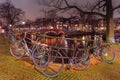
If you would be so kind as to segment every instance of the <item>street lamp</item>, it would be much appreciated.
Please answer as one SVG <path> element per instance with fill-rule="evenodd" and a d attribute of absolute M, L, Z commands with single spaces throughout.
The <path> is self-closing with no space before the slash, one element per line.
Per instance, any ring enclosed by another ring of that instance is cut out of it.
<path fill-rule="evenodd" d="M 12 27 L 11 23 L 10 25 L 9 23 L 9 27 Z"/>
<path fill-rule="evenodd" d="M 23 21 L 22 23 L 24 28 L 23 29 L 25 28 L 25 22 Z"/>
<path fill-rule="evenodd" d="M 22 24 L 25 25 L 25 22 L 23 20 Z"/>

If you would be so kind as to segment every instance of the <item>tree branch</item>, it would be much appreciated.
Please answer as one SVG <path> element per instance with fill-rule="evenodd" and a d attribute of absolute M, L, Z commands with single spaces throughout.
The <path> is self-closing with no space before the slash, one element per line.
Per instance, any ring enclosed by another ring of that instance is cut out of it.
<path fill-rule="evenodd" d="M 93 8 L 92 11 L 96 8 L 97 8 L 98 5 L 100 8 L 100 5 L 103 1 L 104 3 L 104 0 L 99 1 Z"/>
<path fill-rule="evenodd" d="M 76 6 L 67 6 L 69 7 L 59 8 L 57 9 L 63 10 L 68 9 L 72 9 L 72 8 L 76 9 L 83 14 L 87 14 L 92 15 L 90 14 L 98 15 L 102 17 L 105 17 L 105 15 L 101 13 L 97 12 L 93 12 L 89 11 L 91 12 L 87 11 L 84 11 Z"/>
<path fill-rule="evenodd" d="M 67 6 L 69 7 L 70 6 L 67 1 L 68 0 L 64 0 Z"/>
<path fill-rule="evenodd" d="M 120 8 L 120 5 L 116 6 L 114 9 L 113 7 L 113 11 L 119 8 Z"/>

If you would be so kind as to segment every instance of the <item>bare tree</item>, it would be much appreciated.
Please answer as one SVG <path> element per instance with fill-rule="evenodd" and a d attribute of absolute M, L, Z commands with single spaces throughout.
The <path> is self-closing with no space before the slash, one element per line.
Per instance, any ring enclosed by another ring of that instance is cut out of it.
<path fill-rule="evenodd" d="M 79 12 L 81 16 L 84 15 L 96 15 L 101 17 L 105 19 L 106 21 L 106 41 L 113 41 L 114 43 L 114 30 L 115 24 L 113 18 L 114 11 L 118 10 L 119 8 L 120 10 L 120 4 L 113 5 L 115 2 L 115 0 L 91 0 L 93 1 L 84 0 L 86 1 L 80 0 L 79 1 L 78 3 L 77 0 L 38 0 L 39 2 L 40 3 L 46 5 L 50 7 L 54 7 L 60 10 L 64 10 L 75 9 Z M 87 5 L 84 4 L 85 3 L 87 3 Z M 86 5 L 84 7 L 83 4 Z M 82 3 L 82 4 L 78 4 L 81 3 Z"/>
<path fill-rule="evenodd" d="M 6 23 L 3 25 L 10 25 L 8 24 L 14 25 L 18 23 L 20 20 L 21 22 L 22 17 L 23 19 L 24 13 L 21 9 L 17 8 L 12 4 L 10 0 L 7 0 L 7 1 L 1 4 L 0 5 L 0 17 L 2 18 L 3 22 L 4 23 Z"/>
<path fill-rule="evenodd" d="M 57 10 L 49 10 L 47 13 L 47 17 L 50 18 L 56 18 L 57 16 Z M 54 16 L 53 17 L 53 15 L 54 15 Z"/>

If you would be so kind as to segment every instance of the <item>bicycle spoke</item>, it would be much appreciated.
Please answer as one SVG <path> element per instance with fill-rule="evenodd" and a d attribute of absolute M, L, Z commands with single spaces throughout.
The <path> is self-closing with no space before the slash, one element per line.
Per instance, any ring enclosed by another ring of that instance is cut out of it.
<path fill-rule="evenodd" d="M 50 60 L 46 67 L 42 67 L 41 70 L 41 72 L 45 75 L 49 77 L 55 77 L 61 73 L 63 66 L 64 63 L 62 55 L 57 51 L 56 50 L 52 50 L 49 52 L 50 56 Z"/>

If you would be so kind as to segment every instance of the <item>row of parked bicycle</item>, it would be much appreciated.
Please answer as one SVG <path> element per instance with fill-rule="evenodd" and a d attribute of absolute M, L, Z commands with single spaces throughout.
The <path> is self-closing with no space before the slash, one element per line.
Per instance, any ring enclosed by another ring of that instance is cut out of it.
<path fill-rule="evenodd" d="M 69 69 L 72 68 L 73 65 L 75 65 L 78 70 L 85 70 L 89 68 L 90 64 L 91 56 L 97 57 L 100 60 L 107 63 L 112 63 L 114 62 L 116 58 L 116 53 L 115 55 L 114 50 L 111 50 L 111 48 L 112 44 L 103 43 L 101 36 L 99 35 L 94 36 L 94 40 L 85 40 L 77 38 L 70 38 L 65 35 L 66 34 L 55 35 L 57 36 L 52 36 L 44 34 L 40 34 L 37 32 L 32 33 L 34 32 L 13 31 L 11 30 L 8 35 L 11 42 L 10 49 L 11 54 L 15 57 L 15 58 L 20 59 L 25 56 L 29 56 L 32 59 L 35 66 L 38 66 L 43 74 L 48 77 L 55 77 L 59 75 L 62 71 L 64 67 L 64 64 L 67 64 L 67 68 Z"/>

